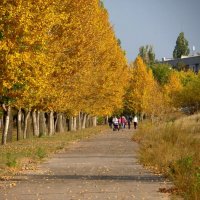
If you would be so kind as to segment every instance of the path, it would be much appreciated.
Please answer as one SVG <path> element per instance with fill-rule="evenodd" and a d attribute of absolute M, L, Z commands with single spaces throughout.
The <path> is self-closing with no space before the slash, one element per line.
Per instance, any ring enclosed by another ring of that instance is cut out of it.
<path fill-rule="evenodd" d="M 131 133 L 135 130 L 125 130 L 117 132 L 109 130 L 107 133 L 96 136 L 95 137 L 72 145 L 70 149 L 56 155 L 51 159 L 40 165 L 38 171 L 33 173 L 18 176 L 12 181 L 16 181 L 16 187 L 7 189 L 2 193 L 0 195 L 0 200 L 84 200 L 96 200 L 94 199 L 102 200 L 113 199 L 122 200 L 169 200 L 169 194 L 161 193 L 158 192 L 159 188 L 169 187 L 169 183 L 166 183 L 162 177 L 154 175 L 148 172 L 139 165 L 136 157 L 138 148 L 137 144 L 131 141 Z"/>

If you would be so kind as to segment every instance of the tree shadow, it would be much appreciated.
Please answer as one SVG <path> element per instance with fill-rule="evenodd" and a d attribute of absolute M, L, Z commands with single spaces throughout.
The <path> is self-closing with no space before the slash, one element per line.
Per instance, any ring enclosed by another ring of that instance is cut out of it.
<path fill-rule="evenodd" d="M 21 176 L 17 178 L 13 177 L 14 178 L 9 180 L 12 181 L 25 181 L 36 180 L 40 181 L 45 180 L 51 181 L 52 179 L 53 181 L 60 180 L 81 180 L 94 181 L 92 180 L 99 181 L 97 180 L 104 181 L 126 181 L 147 182 L 162 182 L 167 180 L 162 176 L 152 175 L 136 175 L 124 176 L 106 175 L 28 175 L 28 179 L 24 179 L 23 176 L 26 176 L 27 178 L 27 175 L 19 175 Z"/>

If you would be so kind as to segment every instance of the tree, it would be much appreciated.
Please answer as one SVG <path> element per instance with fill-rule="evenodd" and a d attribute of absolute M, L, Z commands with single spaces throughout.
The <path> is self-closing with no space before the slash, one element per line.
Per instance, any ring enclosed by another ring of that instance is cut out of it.
<path fill-rule="evenodd" d="M 194 75 L 190 81 L 184 86 L 183 90 L 179 93 L 177 97 L 179 102 L 178 107 L 185 108 L 192 113 L 199 110 L 200 100 L 200 75 L 198 74 L 199 75 Z"/>
<path fill-rule="evenodd" d="M 90 115 L 94 118 L 98 115 L 109 115 L 114 111 L 122 107 L 122 98 L 124 94 L 124 90 L 127 83 L 128 73 L 127 61 L 109 22 L 108 13 L 98 0 L 87 1 L 83 0 L 75 1 L 66 0 L 66 1 L 59 0 L 55 1 L 47 0 L 44 2 L 40 0 L 13 0 L 0 2 L 0 16 L 1 20 L 0 27 L 0 102 L 4 111 L 4 125 L 2 143 L 5 144 L 9 135 L 9 122 L 11 110 L 14 108 L 18 110 L 18 119 L 19 125 L 22 125 L 20 114 L 22 110 L 25 114 L 23 118 L 26 123 L 18 129 L 21 134 L 23 128 L 23 137 L 28 136 L 28 120 L 29 116 L 33 118 L 33 134 L 37 136 L 42 133 L 46 134 L 46 125 L 48 125 L 48 135 L 54 134 L 55 126 L 59 132 L 63 132 L 63 128 L 66 116 L 73 122 L 73 130 L 77 128 L 76 119 L 77 117 L 81 126 L 81 122 L 86 120 L 82 116 Z"/>
<path fill-rule="evenodd" d="M 189 45 L 187 40 L 185 39 L 184 34 L 185 33 L 181 32 L 178 37 L 176 41 L 176 45 L 173 52 L 173 57 L 176 58 L 181 58 L 181 56 L 185 55 L 185 56 L 189 55 L 190 51 L 188 47 L 188 45 Z"/>
<path fill-rule="evenodd" d="M 156 64 L 152 66 L 151 67 L 154 77 L 158 82 L 159 84 L 163 86 L 165 84 L 168 82 L 169 78 L 170 75 L 173 70 L 172 71 L 172 66 L 168 64 L 163 64 L 159 63 L 157 64 Z"/>
<path fill-rule="evenodd" d="M 139 54 L 138 54 L 143 60 L 146 64 L 148 64 L 153 65 L 151 64 L 155 63 L 155 54 L 153 48 L 153 46 L 151 45 L 147 45 L 145 46 L 141 46 L 139 49 Z"/>
<path fill-rule="evenodd" d="M 151 101 L 151 97 L 154 96 L 153 92 L 155 84 L 155 83 L 151 69 L 147 68 L 146 64 L 145 64 L 140 56 L 138 56 L 135 61 L 132 65 L 130 69 L 130 78 L 129 85 L 126 92 L 124 99 L 124 107 L 126 111 L 137 113 L 148 113 L 149 111 L 149 105 Z"/>
<path fill-rule="evenodd" d="M 176 104 L 179 104 L 177 97 L 178 93 L 181 92 L 181 91 L 183 87 L 181 80 L 181 78 L 179 72 L 175 71 L 172 73 L 171 73 L 167 84 L 164 85 L 164 90 L 165 98 L 168 103 L 171 107 L 174 107 L 178 105 Z"/>
<path fill-rule="evenodd" d="M 48 31 L 50 26 L 55 23 L 53 9 L 48 9 L 52 1 L 45 1 L 45 2 L 29 0 L 29 1 L 17 1 L 5 1 L 0 3 L 0 13 L 1 23 L 0 27 L 1 31 L 0 52 L 0 67 L 1 71 L 0 76 L 0 91 L 2 98 L 2 102 L 6 117 L 2 138 L 3 138 L 2 143 L 6 145 L 6 141 L 8 132 L 11 107 L 20 108 L 22 105 L 25 108 L 30 108 L 37 102 L 38 98 L 42 92 L 43 88 L 45 88 L 43 79 L 49 72 L 48 60 L 45 54 L 46 50 L 45 45 L 49 37 Z"/>

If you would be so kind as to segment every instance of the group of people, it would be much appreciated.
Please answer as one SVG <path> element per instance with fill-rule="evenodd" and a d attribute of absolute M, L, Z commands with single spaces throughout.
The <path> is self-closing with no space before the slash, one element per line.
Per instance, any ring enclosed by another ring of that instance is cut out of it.
<path fill-rule="evenodd" d="M 126 125 L 128 125 L 128 129 L 130 129 L 131 125 L 132 121 L 134 125 L 134 129 L 136 129 L 138 124 L 138 120 L 137 116 L 133 116 L 135 117 L 133 119 L 132 116 L 127 117 L 127 120 L 125 116 L 121 116 L 117 118 L 116 116 L 114 117 L 110 117 L 108 120 L 108 121 L 110 128 L 113 128 L 113 130 L 118 130 L 127 128 L 126 127 Z"/>

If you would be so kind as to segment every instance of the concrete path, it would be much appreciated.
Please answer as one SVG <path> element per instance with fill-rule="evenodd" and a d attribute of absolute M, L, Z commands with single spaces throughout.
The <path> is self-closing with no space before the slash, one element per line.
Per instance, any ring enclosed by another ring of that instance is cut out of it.
<path fill-rule="evenodd" d="M 138 164 L 137 157 L 137 144 L 131 141 L 131 137 L 134 130 L 128 131 L 130 130 L 116 131 L 108 130 L 107 132 L 90 139 L 80 142 L 71 145 L 69 149 L 58 154 L 46 162 L 40 165 L 37 171 L 15 177 L 12 181 L 16 181 L 16 187 L 8 188 L 1 192 L 0 197 L 1 200 L 87 200 L 96 200 L 94 199 L 103 200 L 130 200 L 170 200 L 169 194 L 158 192 L 159 188 L 166 188 L 171 187 L 169 183 L 165 181 L 163 177 L 151 174 Z"/>

